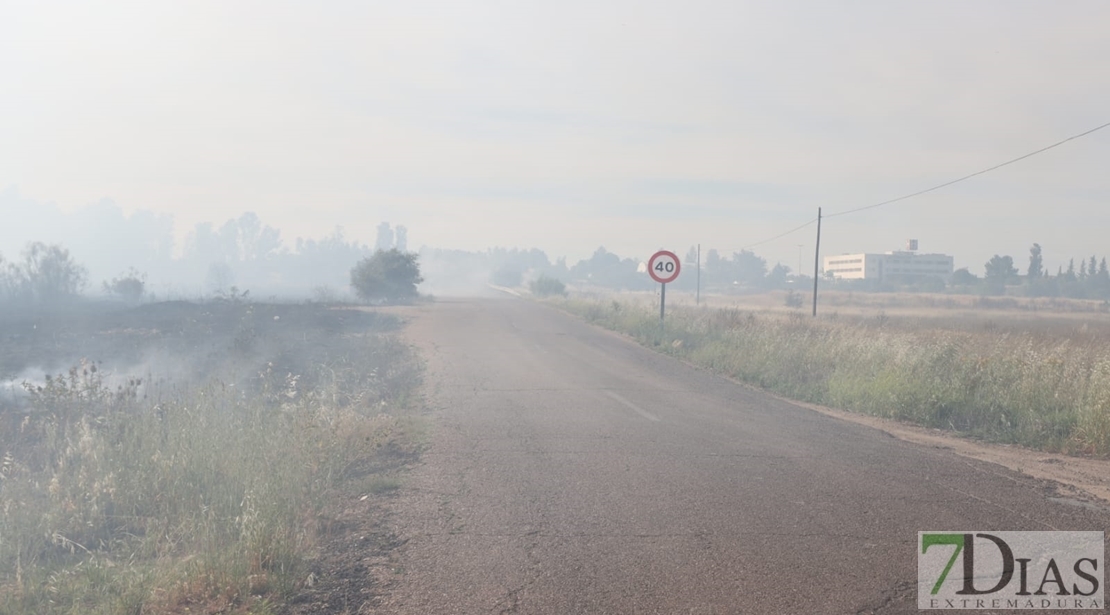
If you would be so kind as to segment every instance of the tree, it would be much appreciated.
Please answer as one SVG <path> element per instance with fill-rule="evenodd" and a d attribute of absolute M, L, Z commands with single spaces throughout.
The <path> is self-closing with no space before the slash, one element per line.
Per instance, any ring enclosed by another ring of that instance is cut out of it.
<path fill-rule="evenodd" d="M 717 249 L 710 249 L 707 253 L 705 264 L 705 270 L 708 272 L 716 272 L 721 266 L 722 260 Z"/>
<path fill-rule="evenodd" d="M 789 267 L 780 263 L 777 263 L 768 274 L 766 278 L 766 285 L 771 288 L 779 288 L 786 285 L 787 280 L 791 270 Z"/>
<path fill-rule="evenodd" d="M 272 227 L 264 225 L 255 212 L 245 212 L 236 221 L 229 220 L 220 231 L 229 234 L 229 240 L 235 247 L 238 259 L 244 262 L 256 261 L 271 257 L 281 249 L 280 231 Z"/>
<path fill-rule="evenodd" d="M 995 284 L 1005 284 L 1018 274 L 1018 270 L 1014 267 L 1012 257 L 1008 256 L 1000 256 L 996 254 L 985 264 L 985 276 L 986 280 Z"/>
<path fill-rule="evenodd" d="M 570 273 L 574 279 L 586 281 L 591 285 L 617 289 L 625 289 L 650 288 L 652 283 L 650 278 L 646 275 L 637 271 L 640 264 L 637 260 L 629 258 L 622 259 L 616 254 L 608 251 L 601 245 L 589 259 L 579 261 L 571 268 Z"/>
<path fill-rule="evenodd" d="M 408 301 L 418 296 L 417 285 L 423 281 L 418 260 L 418 254 L 403 252 L 394 248 L 387 251 L 378 250 L 374 255 L 360 261 L 351 271 L 350 285 L 362 300 L 392 303 Z"/>
<path fill-rule="evenodd" d="M 1092 286 L 1098 296 L 1105 298 L 1110 294 L 1110 271 L 1108 271 L 1106 258 L 1104 256 L 1099 263 L 1096 272 L 1091 275 L 1091 280 Z"/>
<path fill-rule="evenodd" d="M 767 268 L 766 261 L 749 250 L 743 250 L 732 255 L 732 263 L 734 271 L 735 281 L 751 286 L 758 286 L 762 284 L 767 273 Z"/>
<path fill-rule="evenodd" d="M 49 303 L 70 300 L 77 297 L 87 284 L 88 274 L 87 270 L 73 259 L 68 250 L 59 245 L 48 245 L 35 241 L 24 250 L 23 263 L 8 265 L 8 282 L 9 292 L 14 298 L 30 302 Z"/>
<path fill-rule="evenodd" d="M 985 264 L 984 284 L 980 287 L 986 292 L 990 294 L 1003 294 L 1005 291 L 1005 287 L 1012 277 L 1016 275 L 1017 271 L 1013 264 L 1012 256 L 1000 256 L 996 254 Z"/>
<path fill-rule="evenodd" d="M 952 285 L 957 286 L 971 286 L 975 285 L 979 282 L 979 278 L 969 272 L 968 268 L 964 268 L 954 270 L 951 281 Z"/>
<path fill-rule="evenodd" d="M 1064 273 L 1064 279 L 1067 281 L 1074 281 L 1077 279 L 1075 269 L 1074 262 L 1074 258 L 1069 260 L 1069 264 L 1067 269 Z"/>
<path fill-rule="evenodd" d="M 1038 243 L 1034 243 L 1030 250 L 1029 267 L 1027 273 L 1027 277 L 1030 284 L 1034 283 L 1044 275 L 1042 253 L 1041 247 Z"/>

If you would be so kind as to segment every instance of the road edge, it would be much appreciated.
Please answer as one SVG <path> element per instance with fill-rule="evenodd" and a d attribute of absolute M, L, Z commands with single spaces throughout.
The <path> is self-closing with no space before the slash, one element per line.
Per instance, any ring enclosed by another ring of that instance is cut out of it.
<path fill-rule="evenodd" d="M 615 337 L 644 349 L 677 361 L 693 369 L 716 376 L 751 391 L 761 393 L 773 399 L 844 421 L 868 427 L 904 441 L 936 449 L 947 450 L 966 458 L 998 465 L 1036 479 L 1049 480 L 1065 487 L 1070 498 L 1110 508 L 1110 460 L 1106 460 L 1053 453 L 1017 446 L 982 441 L 951 432 L 921 426 L 886 418 L 863 414 L 789 398 L 752 385 L 720 372 L 644 345 L 632 336 L 600 326 L 549 303 L 534 301 L 589 326 L 598 331 Z"/>

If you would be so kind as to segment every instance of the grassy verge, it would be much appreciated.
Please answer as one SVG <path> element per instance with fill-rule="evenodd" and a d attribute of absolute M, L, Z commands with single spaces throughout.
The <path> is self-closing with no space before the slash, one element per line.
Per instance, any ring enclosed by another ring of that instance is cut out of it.
<path fill-rule="evenodd" d="M 0 443 L 0 614 L 272 613 L 291 595 L 306 576 L 305 559 L 321 536 L 318 513 L 330 491 L 350 480 L 364 481 L 379 457 L 415 448 L 420 425 L 406 410 L 420 377 L 420 366 L 410 350 L 389 335 L 357 328 L 334 334 L 312 329 L 319 343 L 310 360 L 297 363 L 297 373 L 273 367 L 280 357 L 287 363 L 310 334 L 299 328 L 284 340 L 265 335 L 247 319 L 228 340 L 222 362 L 205 378 L 130 379 L 114 385 L 97 364 L 86 362 L 29 389 L 30 407 Z M 394 478 L 377 479 L 381 491 L 392 488 Z M 252 346 L 274 345 L 266 351 L 244 348 L 246 339 Z M 243 319 L 252 318 L 252 306 L 243 307 Z"/>
<path fill-rule="evenodd" d="M 657 308 L 642 303 L 565 300 L 554 304 L 593 323 L 631 336 L 641 343 L 762 388 L 792 398 L 1051 451 L 1110 456 L 1110 348 L 1103 339 L 1051 337 L 1030 332 L 1026 334 L 908 329 L 885 326 L 882 320 L 852 322 L 725 309 L 677 307 L 668 310 L 665 331 L 660 328 Z"/>

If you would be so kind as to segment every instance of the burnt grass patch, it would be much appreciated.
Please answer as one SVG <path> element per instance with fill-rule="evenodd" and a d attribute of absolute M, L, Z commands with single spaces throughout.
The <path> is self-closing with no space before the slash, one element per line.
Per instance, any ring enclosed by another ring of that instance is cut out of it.
<path fill-rule="evenodd" d="M 0 311 L 0 583 L 0 613 L 344 613 L 377 604 L 390 552 L 398 545 L 382 503 L 395 493 L 406 467 L 419 455 L 424 432 L 416 391 L 423 369 L 411 348 L 399 341 L 400 317 L 352 307 L 225 300 L 205 303 L 174 301 L 127 307 L 91 303 L 36 311 Z"/>

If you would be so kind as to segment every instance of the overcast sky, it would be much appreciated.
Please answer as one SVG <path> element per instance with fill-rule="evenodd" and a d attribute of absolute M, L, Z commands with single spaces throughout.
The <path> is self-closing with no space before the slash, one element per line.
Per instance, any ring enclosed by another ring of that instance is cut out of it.
<path fill-rule="evenodd" d="M 481 249 L 491 246 L 539 247 L 575 262 L 601 245 L 626 256 L 646 257 L 659 246 L 683 252 L 694 242 L 731 252 L 815 218 L 818 205 L 831 213 L 892 198 L 996 164 L 1110 120 L 1110 2 L 1076 1 L 785 2 L 597 0 L 402 2 L 80 2 L 4 2 L 0 8 L 0 189 L 71 211 L 108 197 L 129 213 L 141 209 L 173 213 L 180 234 L 199 221 L 222 221 L 250 209 L 291 238 L 324 235 L 337 225 L 369 243 L 380 220 L 408 226 L 411 246 Z M 1071 255 L 1110 254 L 1110 135 L 1110 128 L 980 178 L 898 204 L 826 221 L 822 253 L 895 250 L 914 237 L 925 251 L 944 251 L 978 272 L 992 253 L 1012 254 L 1024 271 L 1030 243 L 1041 242 L 1050 269 Z M 799 250 L 813 250 L 812 228 L 755 248 L 770 261 L 797 267 Z"/>

